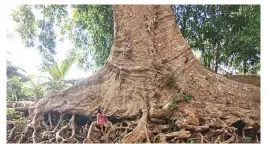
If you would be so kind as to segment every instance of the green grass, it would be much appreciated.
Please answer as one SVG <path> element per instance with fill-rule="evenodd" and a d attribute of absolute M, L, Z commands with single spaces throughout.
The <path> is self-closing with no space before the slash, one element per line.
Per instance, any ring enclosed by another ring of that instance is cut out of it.
<path fill-rule="evenodd" d="M 183 101 L 187 103 L 190 103 L 192 100 L 192 96 L 190 94 L 187 94 L 183 95 Z"/>
<path fill-rule="evenodd" d="M 178 108 L 178 100 L 174 98 L 173 98 L 169 104 L 168 107 L 169 110 L 173 110 Z"/>

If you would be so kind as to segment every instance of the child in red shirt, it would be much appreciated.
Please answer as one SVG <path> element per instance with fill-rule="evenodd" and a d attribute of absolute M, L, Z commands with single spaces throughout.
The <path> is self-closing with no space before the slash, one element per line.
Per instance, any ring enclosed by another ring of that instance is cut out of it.
<path fill-rule="evenodd" d="M 103 127 L 106 127 L 106 118 L 101 109 L 101 107 L 98 108 L 97 120 L 97 124 L 100 126 L 102 134 L 104 134 L 103 129 Z"/>

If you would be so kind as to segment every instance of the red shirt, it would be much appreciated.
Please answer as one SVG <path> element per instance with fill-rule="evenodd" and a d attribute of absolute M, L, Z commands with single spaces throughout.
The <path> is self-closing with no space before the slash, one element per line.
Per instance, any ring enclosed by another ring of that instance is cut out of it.
<path fill-rule="evenodd" d="M 103 114 L 98 113 L 97 116 L 97 123 L 100 124 L 104 124 L 105 123 L 105 119 Z"/>

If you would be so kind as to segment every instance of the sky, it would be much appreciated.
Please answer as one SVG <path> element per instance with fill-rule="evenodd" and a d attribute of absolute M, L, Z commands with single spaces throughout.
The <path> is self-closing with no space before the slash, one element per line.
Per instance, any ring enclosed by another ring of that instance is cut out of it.
<path fill-rule="evenodd" d="M 41 64 L 41 54 L 39 54 L 38 50 L 34 48 L 29 48 L 25 47 L 21 40 L 20 36 L 16 31 L 16 25 L 11 16 L 8 16 L 6 21 L 7 25 L 6 32 L 9 35 L 11 35 L 11 37 L 7 38 L 7 48 L 6 50 L 11 54 L 7 54 L 7 59 L 12 62 L 13 65 L 23 68 L 27 73 L 29 75 L 43 76 L 47 76 L 49 75 L 38 70 L 40 68 Z M 67 52 L 69 50 L 72 48 L 72 43 L 70 43 L 70 41 L 66 39 L 64 42 L 57 42 L 56 53 L 55 59 L 60 61 L 64 60 Z M 66 76 L 66 79 L 71 79 L 84 78 L 88 77 L 91 73 L 87 73 L 82 70 L 78 69 L 76 64 L 74 64 L 70 69 Z M 10 10 L 16 8 L 16 5 L 7 5 L 9 6 L 9 10 L 8 15 L 10 15 L 12 11 Z"/>

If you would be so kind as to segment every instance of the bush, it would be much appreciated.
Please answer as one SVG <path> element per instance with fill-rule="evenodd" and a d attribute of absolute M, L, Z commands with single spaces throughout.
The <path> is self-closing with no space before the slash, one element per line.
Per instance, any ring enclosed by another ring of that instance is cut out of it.
<path fill-rule="evenodd" d="M 21 112 L 16 111 L 14 108 L 8 108 L 6 109 L 7 115 L 7 120 L 15 121 L 14 122 L 15 124 L 20 127 L 25 127 L 26 124 L 24 120 L 23 113 Z"/>

